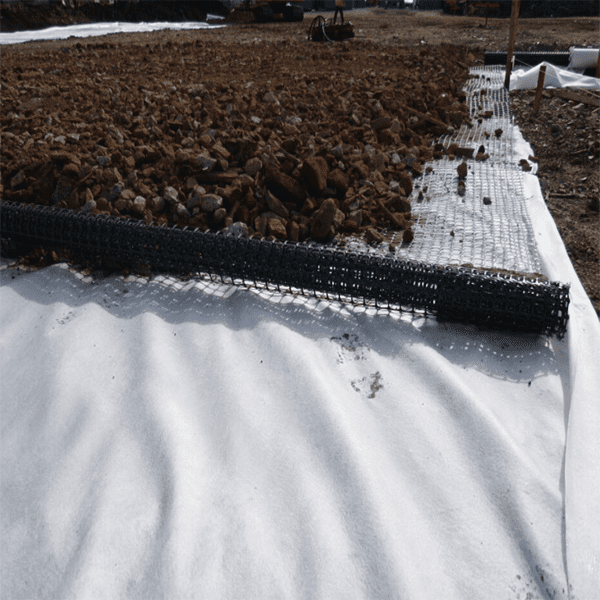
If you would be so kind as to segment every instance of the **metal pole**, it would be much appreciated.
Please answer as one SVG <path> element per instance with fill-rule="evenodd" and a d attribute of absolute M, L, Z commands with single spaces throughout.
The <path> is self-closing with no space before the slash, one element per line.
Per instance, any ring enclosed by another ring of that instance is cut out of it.
<path fill-rule="evenodd" d="M 505 85 L 506 89 L 509 89 L 512 66 L 518 19 L 520 10 L 521 0 L 512 0 L 511 15 L 510 34 L 507 52 L 507 59 L 506 70 Z"/>

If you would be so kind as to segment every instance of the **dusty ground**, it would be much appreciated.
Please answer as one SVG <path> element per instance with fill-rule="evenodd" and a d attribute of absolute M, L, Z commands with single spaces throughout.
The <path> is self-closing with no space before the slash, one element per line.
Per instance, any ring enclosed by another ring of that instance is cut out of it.
<path fill-rule="evenodd" d="M 396 64 L 407 48 L 433 72 L 445 69 L 448 52 L 452 52 L 457 78 L 471 57 L 482 64 L 484 50 L 504 51 L 508 38 L 509 21 L 490 19 L 485 27 L 483 18 L 456 17 L 402 10 L 369 9 L 345 13 L 354 24 L 357 38 L 336 49 L 316 48 L 305 39 L 312 14 L 308 13 L 303 24 L 246 24 L 213 31 L 163 32 L 148 34 L 115 35 L 100 39 L 34 43 L 3 48 L 2 102 L 5 103 L 9 73 L 21 62 L 27 68 L 15 88 L 23 101 L 35 98 L 40 76 L 53 81 L 56 93 L 52 101 L 67 112 L 69 94 L 76 94 L 77 102 L 94 99 L 86 68 L 107 78 L 120 69 L 123 83 L 135 83 L 121 100 L 123 104 L 140 102 L 138 75 L 145 79 L 142 85 L 158 94 L 167 79 L 175 85 L 193 86 L 219 77 L 229 64 L 230 76 L 239 82 L 257 78 L 257 68 L 273 86 L 273 92 L 278 93 L 288 87 L 292 77 L 307 74 L 311 80 L 325 86 L 313 100 L 320 103 L 326 95 L 330 99 L 348 90 L 345 83 L 353 77 L 356 87 L 351 101 L 367 102 L 373 99 L 360 94 L 366 93 L 371 70 L 381 85 L 398 85 Z M 575 267 L 596 309 L 600 314 L 599 223 L 597 201 L 600 191 L 598 172 L 598 108 L 558 98 L 544 97 L 539 115 L 531 111 L 531 93 L 515 94 L 514 111 L 517 120 L 540 162 L 539 175 L 549 208 L 554 217 Z M 517 41 L 517 50 L 567 50 L 572 46 L 597 46 L 600 20 L 590 18 L 521 20 Z M 380 143 L 381 139 L 364 139 L 364 135 L 377 133 L 366 127 L 356 143 Z M 102 109 L 105 115 L 112 115 L 111 97 L 107 92 Z M 359 192 L 360 167 L 350 184 L 355 194 Z M 410 137 L 390 142 L 404 146 L 408 152 L 412 146 Z M 385 185 L 399 175 L 380 170 Z M 122 50 L 127 58 L 122 65 L 110 58 Z M 378 115 L 364 113 L 356 116 L 370 123 Z M 61 76 L 62 63 L 69 64 L 73 71 Z M 385 145 L 377 150 L 391 157 L 391 147 Z M 304 137 L 302 151 L 310 151 L 310 140 Z M 463 49 L 448 50 L 447 43 L 460 44 Z M 115 154 L 117 160 L 128 159 L 127 153 Z M 81 85 L 73 85 L 77 74 L 82 75 Z M 310 136 L 321 135 L 316 131 L 300 131 Z M 394 110 L 383 102 L 386 115 Z M 31 60 L 41 72 L 34 74 Z M 2 131 L 7 132 L 7 123 L 3 120 Z M 445 116 L 439 109 L 436 114 L 443 120 Z M 188 198 L 191 191 L 180 190 Z M 310 111 L 302 114 L 307 122 Z M 85 59 L 93 56 L 93 65 Z M 404 127 L 397 135 L 406 135 Z M 2 168 L 6 173 L 6 156 Z M 237 57 L 232 63 L 227 56 Z M 263 41 L 276 42 L 265 46 Z"/>
<path fill-rule="evenodd" d="M 513 110 L 524 136 L 530 143 L 539 161 L 539 178 L 544 197 L 557 225 L 575 269 L 597 312 L 600 316 L 600 228 L 598 206 L 600 194 L 600 171 L 599 167 L 600 147 L 600 110 L 596 107 L 547 95 L 542 98 L 539 113 L 535 113 L 532 107 L 535 92 L 512 92 Z"/>

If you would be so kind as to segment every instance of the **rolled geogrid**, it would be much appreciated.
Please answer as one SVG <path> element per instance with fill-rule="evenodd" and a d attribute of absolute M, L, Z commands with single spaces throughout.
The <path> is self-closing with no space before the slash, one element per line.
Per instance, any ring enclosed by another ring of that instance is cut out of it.
<path fill-rule="evenodd" d="M 417 311 L 446 320 L 470 323 L 491 328 L 563 336 L 566 330 L 569 297 L 567 286 L 498 271 L 480 272 L 469 268 L 445 267 L 301 244 L 292 244 L 233 237 L 215 233 L 163 227 L 102 215 L 74 214 L 67 210 L 2 201 L 0 210 L 3 237 L 12 244 L 41 245 L 70 251 L 76 257 L 92 265 L 108 265 L 114 268 L 127 268 L 137 272 L 166 272 L 189 276 L 200 273 L 215 275 L 225 280 L 246 285 L 273 284 L 278 290 L 304 294 L 323 292 L 345 302 L 360 303 L 367 300 L 386 308 Z"/>

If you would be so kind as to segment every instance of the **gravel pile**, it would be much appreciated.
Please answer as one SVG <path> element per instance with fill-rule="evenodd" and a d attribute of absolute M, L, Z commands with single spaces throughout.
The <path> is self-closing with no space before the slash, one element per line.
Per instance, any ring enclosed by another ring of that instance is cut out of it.
<path fill-rule="evenodd" d="M 333 44 L 277 42 L 273 43 L 227 44 L 200 40 L 194 42 L 120 46 L 107 43 L 80 43 L 43 53 L 8 54 L 2 62 L 0 192 L 2 199 L 136 219 L 160 225 L 173 225 L 281 240 L 329 242 L 338 233 L 357 233 L 376 243 L 384 230 L 402 230 L 405 243 L 412 240 L 410 196 L 414 178 L 422 175 L 424 162 L 447 152 L 436 140 L 469 119 L 463 87 L 472 58 L 463 47 L 441 46 L 438 50 L 383 47 L 367 41 Z"/>

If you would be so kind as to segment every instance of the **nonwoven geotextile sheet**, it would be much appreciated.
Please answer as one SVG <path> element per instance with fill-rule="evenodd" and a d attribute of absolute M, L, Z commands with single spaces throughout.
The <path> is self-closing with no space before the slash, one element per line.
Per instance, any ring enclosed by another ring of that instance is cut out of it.
<path fill-rule="evenodd" d="M 59 267 L 7 280 L 2 288 L 2 480 L 3 594 L 8 598 L 453 598 L 516 597 L 527 589 L 565 591 L 561 482 L 566 426 L 560 359 L 551 344 L 535 337 L 478 333 L 474 329 L 310 307 L 297 303 L 274 304 L 242 290 L 225 299 L 209 298 L 112 279 L 91 287 Z M 143 306 L 154 293 L 154 311 Z"/>
<path fill-rule="evenodd" d="M 23 31 L 4 33 L 0 33 L 0 45 L 25 43 L 32 41 L 57 40 L 66 39 L 73 37 L 80 38 L 94 37 L 118 33 L 137 33 L 150 32 L 167 29 L 178 30 L 203 29 L 212 29 L 222 27 L 222 25 L 211 25 L 204 22 L 181 22 L 177 23 L 169 22 L 137 23 L 123 22 L 110 22 L 106 23 L 89 23 L 67 26 L 59 26 L 33 31 Z"/>
<path fill-rule="evenodd" d="M 208 283 L 203 289 L 162 279 L 147 282 L 111 276 L 91 283 L 59 265 L 29 273 L 3 268 L 0 292 L 1 394 L 1 472 L 2 597 L 95 599 L 348 598 L 589 598 L 597 575 L 596 465 L 593 432 L 599 409 L 588 393 L 599 380 L 592 362 L 600 336 L 591 305 L 574 276 L 570 331 L 564 340 L 497 332 L 303 298 L 265 294 Z M 536 232 L 543 250 L 556 232 L 547 212 Z M 564 276 L 570 265 L 563 247 L 545 259 Z"/>

